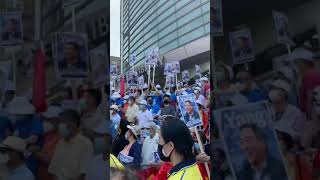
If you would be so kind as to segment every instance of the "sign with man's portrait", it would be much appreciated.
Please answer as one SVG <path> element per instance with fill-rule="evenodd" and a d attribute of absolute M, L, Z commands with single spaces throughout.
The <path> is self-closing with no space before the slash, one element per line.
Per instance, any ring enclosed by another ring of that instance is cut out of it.
<path fill-rule="evenodd" d="M 108 59 L 109 57 L 107 48 L 99 48 L 91 51 L 91 61 L 92 75 L 94 82 L 95 85 L 100 85 L 98 84 L 106 83 L 108 79 L 109 74 Z"/>
<path fill-rule="evenodd" d="M 166 77 L 166 87 L 174 87 L 174 83 L 175 85 L 174 80 L 174 75 L 172 74 L 168 74 Z"/>
<path fill-rule="evenodd" d="M 286 44 L 294 45 L 293 40 L 292 42 L 291 35 L 289 29 L 289 24 L 287 16 L 285 14 L 275 11 L 273 11 L 272 14 L 273 14 L 273 18 L 275 27 L 277 40 L 279 43 Z"/>
<path fill-rule="evenodd" d="M 164 68 L 164 75 L 168 75 L 173 73 L 173 66 L 172 65 L 174 64 L 170 63 L 165 63 Z"/>
<path fill-rule="evenodd" d="M 136 63 L 136 55 L 132 54 L 133 55 L 130 55 L 129 61 L 129 65 L 132 66 Z"/>
<path fill-rule="evenodd" d="M 21 13 L 5 13 L 0 15 L 0 20 L 1 24 L 0 28 L 1 36 L 0 44 L 3 46 L 14 46 L 23 44 L 23 30 L 22 17 Z"/>
<path fill-rule="evenodd" d="M 143 89 L 144 83 L 144 76 L 142 75 L 138 77 L 138 87 L 141 89 Z"/>
<path fill-rule="evenodd" d="M 176 74 L 179 73 L 180 73 L 180 62 L 179 61 L 176 61 L 172 62 L 172 72 Z"/>
<path fill-rule="evenodd" d="M 189 81 L 190 80 L 189 71 L 188 70 L 184 70 L 182 73 L 182 81 L 185 82 Z"/>
<path fill-rule="evenodd" d="M 118 69 L 116 64 L 111 64 L 110 67 L 110 73 L 112 77 L 117 77 L 118 73 Z"/>
<path fill-rule="evenodd" d="M 197 104 L 196 105 L 194 94 L 186 94 L 188 95 L 183 95 L 177 96 L 178 103 L 181 113 L 181 120 L 184 121 L 188 128 L 192 128 L 200 126 L 203 124 L 201 119 L 200 116 Z"/>
<path fill-rule="evenodd" d="M 131 71 L 130 70 L 127 74 L 126 78 L 128 86 L 137 86 L 138 84 L 138 76 L 137 72 Z"/>
<path fill-rule="evenodd" d="M 197 76 L 200 77 L 201 77 L 201 69 L 199 65 L 195 65 L 195 71 Z"/>
<path fill-rule="evenodd" d="M 235 65 L 237 64 L 241 64 L 253 61 L 255 57 L 255 54 L 253 44 L 252 37 L 250 29 L 246 28 L 241 30 L 233 32 L 230 33 L 230 43 L 233 60 L 233 64 Z"/>
<path fill-rule="evenodd" d="M 88 46 L 87 39 L 85 35 L 81 33 L 70 33 L 66 32 L 68 33 L 59 33 L 57 39 L 57 70 L 59 75 L 60 73 L 60 77 L 67 78 L 84 78 L 88 76 L 89 68 L 89 63 Z"/>
<path fill-rule="evenodd" d="M 215 111 L 214 113 L 218 123 L 219 128 L 224 144 L 226 152 L 234 177 L 239 180 L 256 179 L 275 179 L 288 180 L 288 176 L 286 171 L 286 167 L 280 150 L 275 131 L 274 132 L 272 118 L 269 111 L 269 108 L 266 102 L 258 102 L 249 104 L 234 106 Z"/>

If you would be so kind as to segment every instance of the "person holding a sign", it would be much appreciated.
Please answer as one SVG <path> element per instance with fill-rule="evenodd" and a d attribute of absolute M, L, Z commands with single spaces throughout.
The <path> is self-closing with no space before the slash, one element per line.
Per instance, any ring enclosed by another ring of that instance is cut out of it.
<path fill-rule="evenodd" d="M 118 158 L 125 166 L 131 166 L 135 168 L 139 168 L 140 166 L 141 161 L 142 145 L 137 141 L 140 135 L 141 131 L 139 127 L 134 125 L 128 125 L 127 128 L 129 129 L 126 134 L 125 137 L 129 142 L 129 144 L 119 153 Z"/>
<path fill-rule="evenodd" d="M 159 136 L 157 132 L 159 128 L 158 127 L 154 122 L 152 122 L 148 124 L 147 132 L 148 130 L 150 135 L 151 136 L 147 136 L 144 140 L 142 150 L 142 164 L 152 164 L 159 163 L 159 161 L 157 151 L 157 147 L 158 147 L 157 143 L 159 140 Z"/>
<path fill-rule="evenodd" d="M 165 162 L 171 162 L 173 166 L 169 172 L 167 179 L 170 180 L 176 180 L 174 179 L 180 180 L 195 179 L 200 180 L 204 179 L 201 174 L 199 167 L 196 162 L 195 157 L 193 153 L 193 148 L 194 142 L 190 132 L 188 128 L 184 122 L 177 119 L 173 117 L 167 117 L 161 126 L 159 135 L 158 152 L 160 159 Z"/>
<path fill-rule="evenodd" d="M 286 171 L 283 165 L 282 167 L 282 162 L 272 157 L 271 153 L 268 150 L 268 143 L 267 145 L 265 134 L 263 133 L 261 128 L 254 124 L 245 124 L 240 127 L 240 147 L 242 151 L 245 155 L 247 159 L 242 163 L 238 178 L 240 180 L 269 179 L 271 180 L 276 179 L 287 180 Z"/>

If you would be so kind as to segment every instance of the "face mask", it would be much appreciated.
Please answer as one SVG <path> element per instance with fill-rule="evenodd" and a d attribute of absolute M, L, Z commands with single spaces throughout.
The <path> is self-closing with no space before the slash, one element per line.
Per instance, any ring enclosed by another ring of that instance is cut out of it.
<path fill-rule="evenodd" d="M 153 101 L 152 100 L 148 100 L 148 104 L 151 105 L 153 105 Z"/>
<path fill-rule="evenodd" d="M 220 71 L 216 72 L 216 79 L 219 83 L 220 82 L 225 80 L 225 76 L 224 72 L 218 72 Z"/>
<path fill-rule="evenodd" d="M 194 147 L 197 152 L 200 152 L 200 147 L 199 143 L 194 143 Z"/>
<path fill-rule="evenodd" d="M 106 145 L 105 138 L 103 137 L 98 137 L 94 139 L 94 147 L 95 153 L 96 155 L 101 154 L 105 151 L 106 147 Z"/>
<path fill-rule="evenodd" d="M 275 90 L 271 90 L 269 93 L 269 95 L 268 95 L 272 103 L 273 102 L 278 102 L 282 99 L 281 98 L 279 94 L 279 91 Z"/>
<path fill-rule="evenodd" d="M 45 133 L 50 132 L 54 129 L 54 125 L 53 124 L 48 122 L 44 122 L 44 126 L 43 124 L 44 128 L 43 126 L 44 130 Z"/>
<path fill-rule="evenodd" d="M 65 138 L 69 136 L 70 136 L 71 133 L 69 129 L 67 128 L 66 124 L 61 124 L 60 123 L 59 128 L 58 130 L 60 135 Z"/>
<path fill-rule="evenodd" d="M 129 130 L 125 135 L 125 139 L 128 140 L 129 138 Z"/>
<path fill-rule="evenodd" d="M 9 160 L 9 155 L 5 153 L 0 153 L 0 165 L 6 164 Z"/>
<path fill-rule="evenodd" d="M 164 104 L 168 105 L 169 104 L 169 100 L 165 99 L 167 100 L 164 100 Z"/>
<path fill-rule="evenodd" d="M 157 149 L 160 159 L 165 162 L 169 162 L 170 160 L 170 156 L 171 152 L 168 157 L 166 156 L 165 155 L 163 150 L 163 146 L 165 145 L 159 145 L 158 143 L 158 149 Z"/>
<path fill-rule="evenodd" d="M 146 106 L 144 105 L 140 105 L 139 108 L 141 111 L 145 110 L 146 108 Z"/>

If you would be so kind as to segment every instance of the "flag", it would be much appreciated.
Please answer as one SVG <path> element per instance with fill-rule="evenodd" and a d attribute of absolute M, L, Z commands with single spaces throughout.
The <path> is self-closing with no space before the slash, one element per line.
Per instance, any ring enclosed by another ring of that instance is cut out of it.
<path fill-rule="evenodd" d="M 46 111 L 47 107 L 46 92 L 46 79 L 45 60 L 45 56 L 43 51 L 40 47 L 38 50 L 37 48 L 35 55 L 33 83 L 33 91 L 32 102 L 37 112 L 42 112 Z"/>
<path fill-rule="evenodd" d="M 125 77 L 121 76 L 120 81 L 120 93 L 121 97 L 124 97 L 125 95 L 125 83 L 124 78 Z"/>

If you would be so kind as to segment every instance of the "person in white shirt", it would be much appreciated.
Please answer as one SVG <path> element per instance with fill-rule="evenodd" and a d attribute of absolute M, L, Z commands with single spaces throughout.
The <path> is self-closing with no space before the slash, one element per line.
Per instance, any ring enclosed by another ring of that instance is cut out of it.
<path fill-rule="evenodd" d="M 195 96 L 195 100 L 197 100 L 201 102 L 201 104 L 206 104 L 206 100 L 204 96 L 200 93 L 201 89 L 200 87 L 196 87 L 194 91 Z"/>
<path fill-rule="evenodd" d="M 3 142 L 0 146 L 0 178 L 2 180 L 21 180 L 19 179 L 28 180 L 35 180 L 34 176 L 30 170 L 29 170 L 25 164 L 25 161 L 24 152 L 26 152 L 26 142 L 22 139 L 18 137 L 12 136 L 8 136 Z"/>
<path fill-rule="evenodd" d="M 142 164 L 145 165 L 155 164 L 158 163 L 158 159 L 154 156 L 156 156 L 155 153 L 157 153 L 158 144 L 159 138 L 159 136 L 157 132 L 159 129 L 159 127 L 153 122 L 152 122 L 148 124 L 148 128 L 150 136 L 147 136 L 144 141 L 142 148 Z"/>
<path fill-rule="evenodd" d="M 119 128 L 121 118 L 119 114 L 118 113 L 118 106 L 116 105 L 112 105 L 110 108 L 110 117 L 112 124 L 112 137 L 115 138 L 117 132 L 118 126 Z"/>
<path fill-rule="evenodd" d="M 153 116 L 151 112 L 146 108 L 147 104 L 146 100 L 141 100 L 139 103 L 139 107 L 140 111 L 138 113 L 137 118 L 138 122 L 138 126 L 141 128 L 145 127 L 149 122 L 153 122 Z"/>
<path fill-rule="evenodd" d="M 139 111 L 139 107 L 138 106 L 135 102 L 135 98 L 131 96 L 130 95 L 128 103 L 128 107 L 125 115 L 127 121 L 131 123 L 135 123 L 136 121 L 137 115 Z"/>
<path fill-rule="evenodd" d="M 296 107 L 288 103 L 288 95 L 291 89 L 290 84 L 285 80 L 280 79 L 275 81 L 271 84 L 271 89 L 269 92 L 269 98 L 271 102 L 271 112 L 273 116 L 275 129 L 285 132 L 289 134 L 297 140 L 298 140 L 305 125 L 306 119 L 305 115 Z"/>

